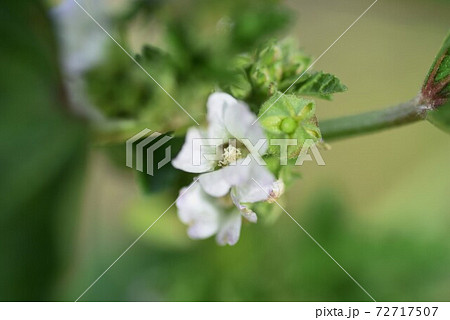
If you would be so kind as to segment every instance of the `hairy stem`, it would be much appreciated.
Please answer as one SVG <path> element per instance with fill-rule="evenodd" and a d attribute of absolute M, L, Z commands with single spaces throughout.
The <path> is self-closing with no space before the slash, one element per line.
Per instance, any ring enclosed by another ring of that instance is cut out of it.
<path fill-rule="evenodd" d="M 324 140 L 328 141 L 350 137 L 369 133 L 403 125 L 426 119 L 426 112 L 428 109 L 425 105 L 421 104 L 418 98 L 406 102 L 386 109 L 332 119 L 326 120 L 320 122 L 320 128 Z"/>

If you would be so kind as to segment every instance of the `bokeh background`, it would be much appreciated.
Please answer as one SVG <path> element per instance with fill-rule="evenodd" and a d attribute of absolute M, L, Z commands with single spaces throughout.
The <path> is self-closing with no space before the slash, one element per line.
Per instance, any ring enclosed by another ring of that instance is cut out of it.
<path fill-rule="evenodd" d="M 23 13 L 1 19 L 1 36 L 9 44 L 2 49 L 0 63 L 4 74 L 1 81 L 0 178 L 2 204 L 0 230 L 0 300 L 75 300 L 175 199 L 173 192 L 143 193 L 133 171 L 114 159 L 107 148 L 84 144 L 91 131 L 82 120 L 70 121 L 67 112 L 53 108 L 62 103 L 58 64 L 57 46 L 44 13 L 36 15 L 23 4 L 10 4 Z M 331 150 L 322 153 L 327 166 L 306 163 L 300 170 L 302 176 L 288 190 L 282 202 L 289 213 L 378 301 L 450 301 L 450 169 L 450 137 L 427 122 L 423 122 L 366 136 L 331 143 Z M 232 247 L 218 247 L 214 240 L 194 241 L 189 239 L 173 208 L 82 297 L 81 301 L 370 301 L 369 297 L 285 214 L 254 225 L 244 225 L 238 244 Z M 318 101 L 318 120 L 377 109 L 408 100 L 417 94 L 426 73 L 449 27 L 450 2 L 442 0 L 380 0 L 313 68 L 336 74 L 349 88 L 330 101 Z M 317 57 L 371 4 L 369 0 L 298 0 L 284 3 L 296 17 L 286 33 L 297 40 L 305 51 Z M 158 41 L 159 29 L 138 26 L 120 36 L 136 54 L 143 42 Z M 119 1 L 111 1 L 112 12 L 118 13 L 123 6 Z M 39 50 L 43 53 L 30 57 L 30 50 Z"/>

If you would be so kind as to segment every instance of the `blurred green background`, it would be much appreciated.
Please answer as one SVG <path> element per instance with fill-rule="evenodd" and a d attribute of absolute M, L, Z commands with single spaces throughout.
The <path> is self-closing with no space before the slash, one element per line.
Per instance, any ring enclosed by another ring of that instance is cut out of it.
<path fill-rule="evenodd" d="M 15 76 L 1 82 L 1 158 L 1 186 L 2 207 L 0 249 L 0 300 L 75 300 L 175 199 L 172 192 L 143 195 L 139 189 L 132 170 L 114 162 L 103 149 L 82 147 L 88 130 L 83 121 L 68 121 L 67 116 L 52 107 L 60 102 L 57 70 L 47 77 L 41 77 L 58 58 L 48 47 L 40 57 L 16 53 L 43 47 L 42 34 L 51 37 L 42 9 L 37 11 L 42 14 L 1 19 L 1 33 L 11 41 L 0 57 L 2 70 Z M 302 176 L 288 191 L 282 202 L 289 213 L 378 301 L 450 301 L 450 169 L 450 137 L 426 122 L 375 134 L 332 143 L 332 149 L 322 153 L 327 166 L 320 167 L 308 162 L 300 170 Z M 82 297 L 84 301 L 370 301 L 363 291 L 282 212 L 274 222 L 243 226 L 239 243 L 233 247 L 218 247 L 213 239 L 194 241 L 189 239 L 173 208 Z M 332 102 L 318 101 L 318 118 L 323 119 L 377 109 L 408 100 L 416 94 L 449 26 L 450 1 L 403 0 L 391 1 L 380 0 L 313 68 L 336 74 L 349 88 L 348 92 L 336 96 Z M 293 28 L 288 31 L 307 52 L 317 57 L 370 5 L 371 1 L 343 0 L 304 0 L 285 3 L 296 16 Z M 29 26 L 30 19 L 42 28 L 29 36 L 21 25 Z M 140 39 L 135 35 L 136 52 Z"/>

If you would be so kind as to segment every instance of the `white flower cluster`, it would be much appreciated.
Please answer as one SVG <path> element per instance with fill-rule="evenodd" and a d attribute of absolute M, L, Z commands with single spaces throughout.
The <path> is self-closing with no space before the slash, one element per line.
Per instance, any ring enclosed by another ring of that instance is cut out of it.
<path fill-rule="evenodd" d="M 194 239 L 204 239 L 216 234 L 216 241 L 221 245 L 233 245 L 239 240 L 242 218 L 254 223 L 257 221 L 257 215 L 249 208 L 249 204 L 262 201 L 267 201 L 280 195 L 282 187 L 282 182 L 276 180 L 274 176 L 264 165 L 258 164 L 248 151 L 259 141 L 266 140 L 263 130 L 258 123 L 252 124 L 257 119 L 255 115 L 246 104 L 225 93 L 212 93 L 209 98 L 207 104 L 207 111 L 208 129 L 193 127 L 188 130 L 185 142 L 180 152 L 172 162 L 173 166 L 183 171 L 200 174 L 197 181 L 180 191 L 180 196 L 176 203 L 180 220 L 189 226 L 187 235 Z M 220 159 L 210 160 L 205 156 L 215 150 L 217 146 L 205 146 L 194 142 L 199 139 L 218 139 L 222 141 Z M 267 142 L 257 151 L 262 155 L 267 151 Z M 194 157 L 200 155 L 199 164 L 193 161 Z M 234 140 L 234 145 L 228 142 Z"/>

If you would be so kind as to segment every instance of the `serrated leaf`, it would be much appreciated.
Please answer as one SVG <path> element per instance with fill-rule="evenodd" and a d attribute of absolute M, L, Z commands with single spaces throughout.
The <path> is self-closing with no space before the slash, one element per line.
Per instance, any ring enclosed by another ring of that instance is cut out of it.
<path fill-rule="evenodd" d="M 443 55 L 444 57 L 443 61 L 440 64 L 440 66 L 435 76 L 435 81 L 437 81 L 441 80 L 450 74 L 450 61 L 449 57 L 450 43 L 450 32 L 449 32 L 444 40 L 442 45 L 434 60 L 426 77 L 424 82 L 424 86 L 425 86 L 432 72 L 436 65 L 436 62 L 437 64 Z"/>
<path fill-rule="evenodd" d="M 346 91 L 347 87 L 341 83 L 339 79 L 333 75 L 322 72 L 305 73 L 311 61 L 311 57 L 307 55 L 297 48 L 294 41 L 287 39 L 280 42 L 270 41 L 266 43 L 256 51 L 254 55 L 246 55 L 245 64 L 234 64 L 235 74 L 242 74 L 244 77 L 239 78 L 235 76 L 230 84 L 222 83 L 221 87 L 227 92 L 239 95 L 239 99 L 244 99 L 252 108 L 255 113 L 258 113 L 263 103 L 278 91 L 284 92 L 289 89 L 288 93 L 303 96 L 312 96 L 324 99 L 330 100 L 334 93 Z"/>
<path fill-rule="evenodd" d="M 317 97 L 324 99 L 329 100 L 331 99 L 333 94 L 336 93 L 345 92 L 348 88 L 335 76 L 321 71 L 315 73 L 303 75 L 289 91 L 298 95 L 312 96 Z"/>

